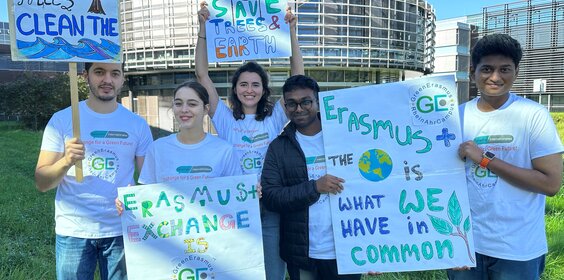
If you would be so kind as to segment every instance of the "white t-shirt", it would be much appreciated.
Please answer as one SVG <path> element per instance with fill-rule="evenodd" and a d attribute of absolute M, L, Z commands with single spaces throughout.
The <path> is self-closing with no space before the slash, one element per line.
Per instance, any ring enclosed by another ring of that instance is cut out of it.
<path fill-rule="evenodd" d="M 469 160 L 466 164 L 466 170 L 476 252 L 493 257 L 511 260 L 524 261 L 539 257 L 547 252 L 544 218 L 545 202 L 545 195 L 531 192 L 516 187 Z M 508 101 L 499 109 L 491 112 L 480 112 L 477 107 L 478 98 L 461 105 L 460 109 L 463 128 L 463 141 L 474 140 L 482 149 L 492 152 L 500 159 L 521 168 L 532 169 L 532 160 L 539 157 L 564 152 L 553 121 L 546 109 L 542 105 L 510 93 Z"/>
<path fill-rule="evenodd" d="M 336 254 L 335 250 L 329 199 L 329 194 L 321 194 L 319 200 L 309 207 L 309 218 L 308 222 L 309 232 L 309 257 L 316 259 L 336 259 Z M 306 158 L 306 162 L 309 180 L 316 180 L 326 174 L 326 166 L 322 131 L 313 136 L 306 136 L 296 131 L 296 138 Z"/>
<path fill-rule="evenodd" d="M 242 174 L 258 174 L 262 169 L 263 162 L 268 146 L 279 134 L 288 120 L 280 102 L 276 102 L 272 115 L 267 117 L 262 121 L 255 121 L 255 114 L 246 114 L 244 120 L 235 120 L 231 110 L 220 100 L 212 120 L 219 137 L 232 144 L 234 148 L 236 160 L 239 164 Z"/>
<path fill-rule="evenodd" d="M 116 210 L 114 201 L 117 196 L 117 187 L 127 186 L 134 183 L 135 156 L 143 157 L 152 139 L 151 131 L 145 120 L 118 104 L 117 110 L 108 114 L 100 114 L 93 111 L 83 102 L 79 102 L 81 133 L 81 139 L 85 146 L 85 158 L 83 162 L 83 171 L 84 179 L 82 183 L 75 182 L 75 167 L 71 167 L 58 186 L 56 195 L 55 208 L 56 234 L 81 238 L 98 238 L 113 237 L 122 235 L 121 222 Z M 64 144 L 73 137 L 71 108 L 69 107 L 54 114 L 45 128 L 41 150 L 55 152 L 64 153 Z"/>
<path fill-rule="evenodd" d="M 155 141 L 149 148 L 146 155 L 143 167 L 140 174 L 139 182 L 143 184 L 149 184 L 166 182 L 185 181 L 218 177 L 237 175 L 240 173 L 233 159 L 233 150 L 231 145 L 225 141 L 209 134 L 200 142 L 195 144 L 184 144 L 178 141 L 177 134 L 173 134 L 166 137 L 161 138 Z"/>

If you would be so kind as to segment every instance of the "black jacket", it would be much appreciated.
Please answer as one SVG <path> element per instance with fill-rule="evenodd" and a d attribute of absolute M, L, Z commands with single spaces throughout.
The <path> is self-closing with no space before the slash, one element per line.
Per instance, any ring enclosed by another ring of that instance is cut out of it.
<path fill-rule="evenodd" d="M 309 206 L 317 202 L 320 196 L 316 189 L 315 180 L 308 180 L 308 175 L 305 156 L 295 137 L 296 131 L 294 124 L 290 122 L 283 131 L 269 146 L 265 159 L 262 171 L 261 181 L 263 195 L 262 200 L 265 207 L 269 210 L 279 212 L 281 217 L 280 226 L 280 252 L 282 259 L 291 265 L 306 269 L 312 266 L 308 256 L 309 248 L 309 233 L 308 222 Z"/>

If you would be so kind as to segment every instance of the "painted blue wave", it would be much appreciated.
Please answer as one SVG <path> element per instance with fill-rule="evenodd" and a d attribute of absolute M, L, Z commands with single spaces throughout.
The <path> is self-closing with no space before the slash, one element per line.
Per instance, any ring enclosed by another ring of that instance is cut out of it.
<path fill-rule="evenodd" d="M 29 42 L 17 40 L 17 47 L 22 55 L 30 59 L 35 59 L 42 58 L 52 60 L 65 60 L 73 58 L 81 58 L 89 60 L 118 60 L 119 58 L 120 46 L 112 42 L 102 38 L 100 43 L 94 41 L 86 38 L 80 39 L 76 45 L 73 45 L 60 37 L 55 37 L 52 42 L 48 42 L 38 36 L 34 42 Z"/>

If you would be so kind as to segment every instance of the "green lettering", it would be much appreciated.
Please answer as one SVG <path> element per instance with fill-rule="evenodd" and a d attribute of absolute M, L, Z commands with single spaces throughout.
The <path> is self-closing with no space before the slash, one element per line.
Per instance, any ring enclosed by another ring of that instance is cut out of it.
<path fill-rule="evenodd" d="M 366 262 L 365 260 L 358 260 L 356 257 L 356 253 L 363 250 L 360 247 L 356 246 L 351 249 L 351 257 L 353 261 L 356 265 L 361 266 L 367 263 Z"/>
<path fill-rule="evenodd" d="M 217 231 L 218 227 L 218 220 L 217 215 L 213 215 L 213 222 L 209 219 L 207 215 L 202 215 L 202 222 L 203 222 L 206 233 L 209 233 L 213 228 L 213 231 Z"/>
<path fill-rule="evenodd" d="M 381 127 L 384 130 L 388 129 L 390 138 L 392 139 L 394 138 L 392 124 L 390 120 L 385 121 L 385 122 L 381 120 L 375 121 L 377 120 L 373 120 L 374 134 L 373 139 L 376 140 L 378 139 L 379 135 L 378 129 Z"/>
<path fill-rule="evenodd" d="M 336 110 L 338 111 L 338 116 L 339 124 L 342 124 L 343 122 L 342 113 L 348 111 L 348 108 L 344 107 L 340 107 Z"/>
<path fill-rule="evenodd" d="M 196 231 L 195 233 L 198 234 L 199 232 L 199 224 L 197 219 L 195 218 L 190 218 L 187 222 L 186 230 L 186 234 L 189 235 L 191 231 L 191 228 L 194 227 Z"/>
<path fill-rule="evenodd" d="M 397 262 L 399 262 L 399 252 L 397 248 L 398 247 L 393 246 L 389 247 L 388 245 L 380 245 L 379 250 L 381 257 L 381 259 L 382 263 L 386 263 L 386 256 L 390 263 Z"/>
<path fill-rule="evenodd" d="M 432 101 L 434 100 L 430 97 L 428 96 L 423 96 L 419 98 L 416 103 L 417 110 L 423 113 L 428 113 L 434 110 Z M 430 101 L 430 103 L 427 103 L 422 106 L 429 108 L 425 110 L 421 108 L 421 101 L 424 99 L 426 99 Z"/>
<path fill-rule="evenodd" d="M 242 13 L 244 18 L 245 16 L 246 18 L 247 14 L 242 2 L 237 2 L 236 5 L 235 10 L 236 18 L 240 18 L 240 14 Z"/>
<path fill-rule="evenodd" d="M 162 202 L 164 201 L 166 205 L 166 206 L 170 207 L 170 203 L 166 194 L 164 191 L 162 191 L 159 196 L 159 198 L 157 202 L 156 208 L 159 208 L 161 203 Z"/>
<path fill-rule="evenodd" d="M 207 186 L 203 186 L 203 188 L 197 187 L 196 188 L 191 198 L 190 203 L 193 204 L 196 198 L 196 195 L 203 195 L 201 196 L 207 195 L 207 199 L 210 203 L 211 202 L 213 201 L 210 194 L 208 189 Z M 200 203 L 201 206 L 205 206 L 206 202 L 206 200 L 201 198 Z"/>
<path fill-rule="evenodd" d="M 359 130 L 359 124 L 358 119 L 356 113 L 352 112 L 350 113 L 348 120 L 348 128 L 349 132 L 352 132 L 352 128 L 353 124 L 355 126 L 355 130 Z"/>
<path fill-rule="evenodd" d="M 432 149 L 432 143 L 428 138 L 418 135 L 423 131 L 419 130 L 415 132 L 412 137 L 413 139 L 417 139 L 422 140 L 426 142 L 426 144 L 424 148 L 416 151 L 416 153 L 420 154 L 428 152 Z"/>
<path fill-rule="evenodd" d="M 174 198 L 174 202 L 178 205 L 176 207 L 175 205 L 175 210 L 178 214 L 179 213 L 184 209 L 185 205 L 182 201 L 185 198 L 181 195 L 176 195 Z"/>
<path fill-rule="evenodd" d="M 331 111 L 334 110 L 334 106 L 333 105 L 329 105 L 329 101 L 334 100 L 334 96 L 326 96 L 324 97 L 323 98 L 323 104 L 325 108 L 325 112 L 326 120 L 330 120 L 337 119 L 337 116 L 335 115 L 331 115 Z"/>
<path fill-rule="evenodd" d="M 366 128 L 368 130 L 361 132 L 362 135 L 366 135 L 370 133 L 372 130 L 372 126 L 364 120 L 367 116 L 368 117 L 370 116 L 368 114 L 364 114 L 359 117 L 359 119 L 360 125 Z"/>
<path fill-rule="evenodd" d="M 180 235 L 182 234 L 183 220 L 181 219 L 177 219 L 177 223 L 176 224 L 174 220 L 171 220 L 170 230 L 172 236 Z"/>
<path fill-rule="evenodd" d="M 266 0 L 265 2 L 268 15 L 269 14 L 273 14 L 278 13 L 282 10 L 278 8 L 274 8 L 270 6 L 279 3 L 279 1 L 277 0 Z"/>
<path fill-rule="evenodd" d="M 142 202 L 142 214 L 143 218 L 148 217 L 146 216 L 152 217 L 153 215 L 148 211 L 152 206 L 153 205 L 152 202 L 147 200 L 147 201 Z"/>
<path fill-rule="evenodd" d="M 212 0 L 212 7 L 215 9 L 220 11 L 220 13 L 216 14 L 215 18 L 216 17 L 221 17 L 225 15 L 228 11 L 229 10 L 225 7 L 219 6 L 217 5 L 219 0 Z"/>
<path fill-rule="evenodd" d="M 439 101 L 439 98 L 443 98 L 443 99 L 447 97 L 447 95 L 443 94 L 442 95 L 438 95 L 434 96 L 434 107 L 435 107 L 437 112 L 440 111 L 446 111 L 449 109 L 447 108 L 441 108 Z"/>
<path fill-rule="evenodd" d="M 447 240 L 449 239 L 445 240 L 442 243 L 438 240 L 435 241 L 438 257 L 440 259 L 442 259 L 444 255 L 444 249 L 446 249 L 448 250 L 448 254 L 451 259 L 454 257 L 453 249 L 451 240 Z"/>
<path fill-rule="evenodd" d="M 230 197 L 230 191 L 228 188 L 226 191 L 226 198 L 224 199 L 221 193 L 221 190 L 218 190 L 217 193 L 218 200 L 220 203 L 220 205 L 224 205 L 228 204 Z"/>
<path fill-rule="evenodd" d="M 408 253 L 410 258 L 412 255 L 415 255 L 416 260 L 419 261 L 420 259 L 420 255 L 418 247 L 415 245 L 411 245 L 411 247 L 407 244 L 402 244 L 401 247 L 401 251 L 402 261 L 405 263 L 407 260 L 407 255 Z"/>
<path fill-rule="evenodd" d="M 135 210 L 138 208 L 135 206 L 131 206 L 129 205 L 133 205 L 137 203 L 135 200 L 129 200 L 129 198 L 134 198 L 135 196 L 135 194 L 125 194 L 123 197 L 124 209 L 127 210 Z"/>
<path fill-rule="evenodd" d="M 405 205 L 406 195 L 407 195 L 406 190 L 402 190 L 402 191 L 400 195 L 400 211 L 402 214 L 406 214 L 410 212 L 411 211 L 417 212 L 421 212 L 424 208 L 424 202 L 423 197 L 420 191 L 418 190 L 415 191 L 415 195 L 417 200 L 417 206 L 416 206 L 412 203 L 407 203 L 407 205 Z"/>
<path fill-rule="evenodd" d="M 431 188 L 427 189 L 427 205 L 430 211 L 441 211 L 445 208 L 441 206 L 436 206 L 433 204 L 439 201 L 439 199 L 434 197 L 434 195 L 436 195 L 442 193 L 442 190 L 440 189 L 434 188 Z"/>
<path fill-rule="evenodd" d="M 370 263 L 375 263 L 377 262 L 379 257 L 378 252 L 376 246 L 372 245 L 369 245 L 367 248 L 367 257 Z"/>
<path fill-rule="evenodd" d="M 253 6 L 251 1 L 248 1 L 248 3 L 251 14 L 253 17 L 256 16 L 259 4 L 257 2 L 256 4 L 253 8 Z"/>
<path fill-rule="evenodd" d="M 401 146 L 411 145 L 412 143 L 411 127 L 410 126 L 406 126 L 406 137 L 405 141 L 401 141 L 399 135 L 399 128 L 397 125 L 395 130 L 396 134 L 396 142 Z"/>
<path fill-rule="evenodd" d="M 162 227 L 166 226 L 167 224 L 168 226 L 168 221 L 164 221 L 162 222 L 161 222 L 157 228 L 157 233 L 160 238 L 166 238 L 170 237 L 170 234 L 166 234 L 161 231 Z"/>
<path fill-rule="evenodd" d="M 422 252 L 423 256 L 426 260 L 430 260 L 433 256 L 432 244 L 428 241 L 426 241 L 422 243 Z"/>

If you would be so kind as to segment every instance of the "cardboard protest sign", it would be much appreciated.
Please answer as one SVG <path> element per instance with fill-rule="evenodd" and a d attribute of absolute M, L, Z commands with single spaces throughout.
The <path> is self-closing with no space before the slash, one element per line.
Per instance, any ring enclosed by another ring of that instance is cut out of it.
<path fill-rule="evenodd" d="M 107 0 L 99 0 L 77 1 L 70 0 L 50 1 L 8 0 L 9 6 L 9 12 L 12 60 L 27 61 L 53 61 L 76 62 L 121 62 L 119 6 L 119 1 Z"/>
<path fill-rule="evenodd" d="M 265 279 L 260 212 L 256 187 L 256 175 L 247 175 L 191 181 L 118 188 L 118 197 L 123 203 L 122 225 L 128 274 L 128 279 Z"/>
<path fill-rule="evenodd" d="M 210 18 L 206 23 L 208 62 L 221 62 L 283 57 L 291 57 L 291 50 L 289 25 L 284 22 L 284 17 L 286 13 L 287 0 L 238 0 L 234 1 L 226 0 L 213 0 L 209 6 Z"/>
<path fill-rule="evenodd" d="M 464 165 L 457 155 L 457 150 L 462 140 L 454 75 L 422 78 L 403 82 L 354 88 L 320 93 L 320 105 L 328 173 L 346 179 L 344 193 L 330 197 L 333 228 L 339 273 L 346 274 L 373 271 L 383 272 L 440 269 L 463 266 L 475 266 L 474 250 Z"/>

